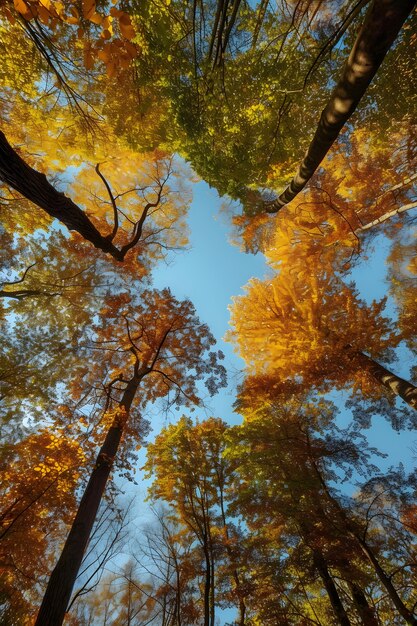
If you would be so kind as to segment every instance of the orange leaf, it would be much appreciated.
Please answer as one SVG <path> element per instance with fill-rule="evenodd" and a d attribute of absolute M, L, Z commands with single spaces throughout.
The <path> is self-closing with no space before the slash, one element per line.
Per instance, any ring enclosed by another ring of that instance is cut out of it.
<path fill-rule="evenodd" d="M 91 17 L 95 12 L 96 7 L 96 3 L 95 0 L 83 0 L 82 5 L 83 16 L 87 19 L 90 19 Z"/>
<path fill-rule="evenodd" d="M 101 24 L 103 20 L 103 16 L 97 13 L 93 13 L 89 18 L 89 22 L 90 21 L 95 24 L 99 25 Z"/>
<path fill-rule="evenodd" d="M 17 12 L 18 11 L 26 20 L 30 20 L 37 16 L 37 14 L 36 7 L 31 7 L 23 0 L 14 0 L 14 6 Z"/>

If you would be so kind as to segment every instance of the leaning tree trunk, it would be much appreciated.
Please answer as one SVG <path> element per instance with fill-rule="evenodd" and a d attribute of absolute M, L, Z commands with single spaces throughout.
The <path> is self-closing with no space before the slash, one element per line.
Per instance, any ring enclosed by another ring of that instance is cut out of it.
<path fill-rule="evenodd" d="M 363 626 L 379 626 L 379 622 L 375 615 L 374 609 L 370 606 L 364 593 L 362 589 L 354 582 L 348 580 L 348 584 L 350 588 L 354 605 L 360 617 Z"/>
<path fill-rule="evenodd" d="M 295 198 L 308 182 L 329 150 L 344 126 L 354 112 L 398 34 L 404 22 L 416 4 L 415 0 L 374 0 L 357 37 L 341 77 L 333 91 L 326 107 L 323 111 L 314 136 L 296 174 L 286 189 L 273 201 L 263 203 L 264 210 L 274 214 Z"/>
<path fill-rule="evenodd" d="M 361 352 L 355 353 L 355 358 L 360 366 L 370 373 L 375 380 L 390 390 L 396 395 L 400 397 L 413 408 L 417 410 L 417 387 L 408 381 L 398 376 L 380 364 L 370 357 Z"/>
<path fill-rule="evenodd" d="M 381 566 L 373 551 L 366 541 L 365 541 L 353 531 L 349 530 L 350 534 L 354 536 L 358 542 L 362 550 L 367 557 L 369 561 L 373 566 L 376 573 L 380 581 L 387 591 L 389 597 L 399 613 L 408 625 L 417 626 L 417 620 L 409 609 L 404 605 L 391 581 L 391 579 L 385 572 Z"/>
<path fill-rule="evenodd" d="M 340 626 L 351 626 L 351 623 L 341 600 L 334 582 L 328 570 L 326 561 L 322 553 L 317 549 L 313 551 L 313 563 L 322 580 L 330 601 L 332 607 Z"/>
<path fill-rule="evenodd" d="M 311 465 L 322 486 L 324 492 L 328 500 L 337 512 L 348 534 L 355 540 L 366 557 L 373 567 L 376 574 L 387 593 L 391 601 L 399 613 L 406 623 L 412 626 L 417 626 L 417 620 L 412 611 L 408 609 L 399 596 L 391 580 L 391 577 L 386 574 L 373 550 L 366 540 L 362 538 L 348 517 L 344 509 L 339 503 L 331 494 L 325 481 L 320 471 L 315 462 L 312 462 Z"/>
<path fill-rule="evenodd" d="M 76 231 L 85 239 L 89 241 L 97 248 L 111 255 L 119 261 L 123 261 L 123 254 L 112 243 L 110 237 L 103 236 L 89 219 L 85 212 L 63 193 L 56 190 L 48 181 L 45 174 L 38 172 L 27 164 L 12 147 L 8 142 L 3 132 L 0 131 L 0 179 L 42 209 L 52 217 L 57 219 L 61 222 L 70 230 Z"/>
<path fill-rule="evenodd" d="M 60 626 L 63 622 L 72 591 L 84 554 L 110 472 L 119 446 L 130 409 L 141 380 L 143 376 L 135 375 L 129 382 L 120 401 L 119 410 L 111 426 L 108 431 L 103 445 L 100 450 L 94 467 L 60 557 L 50 577 L 46 591 L 39 611 L 35 626 Z"/>

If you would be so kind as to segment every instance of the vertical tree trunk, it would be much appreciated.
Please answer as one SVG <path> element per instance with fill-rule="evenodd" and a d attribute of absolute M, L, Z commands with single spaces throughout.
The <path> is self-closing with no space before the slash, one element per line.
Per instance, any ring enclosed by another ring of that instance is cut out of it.
<path fill-rule="evenodd" d="M 238 626 L 245 626 L 246 606 L 244 597 L 242 593 L 242 588 L 238 570 L 234 567 L 232 571 L 232 577 L 233 579 L 235 592 L 238 598 L 239 607 L 238 620 L 237 619 Z M 224 532 L 225 532 L 226 542 L 226 551 L 231 564 L 233 560 L 233 556 L 230 547 L 230 539 L 224 504 L 223 486 L 223 482 L 219 480 L 220 507 Z"/>
<path fill-rule="evenodd" d="M 326 561 L 323 555 L 319 550 L 315 549 L 313 552 L 313 562 L 322 580 L 330 600 L 331 605 L 336 616 L 340 626 L 352 626 L 339 595 L 336 587 L 328 569 Z"/>
<path fill-rule="evenodd" d="M 35 626 L 60 626 L 63 622 L 72 591 L 83 557 L 104 491 L 122 436 L 128 414 L 139 385 L 143 376 L 134 376 L 129 382 L 123 394 L 119 407 L 119 411 L 107 433 L 104 443 L 100 450 L 94 467 L 60 557 L 51 575 L 38 615 Z"/>
<path fill-rule="evenodd" d="M 121 253 L 112 243 L 109 238 L 101 234 L 83 211 L 69 198 L 62 193 L 57 191 L 48 181 L 45 175 L 30 167 L 9 144 L 3 132 L 0 131 L 0 179 L 42 209 L 52 217 L 57 219 L 61 222 L 70 230 L 76 231 L 85 239 L 89 241 L 97 248 L 112 255 L 116 259 L 122 262 L 123 258 Z"/>
<path fill-rule="evenodd" d="M 277 212 L 294 198 L 306 185 L 333 144 L 343 127 L 354 112 L 398 34 L 403 24 L 415 5 L 415 0 L 374 0 L 357 37 L 341 77 L 333 91 L 326 107 L 323 111 L 314 136 L 306 154 L 289 186 L 273 201 L 264 203 L 265 210 L 272 213 Z"/>
<path fill-rule="evenodd" d="M 361 352 L 357 352 L 355 356 L 360 365 L 370 373 L 376 381 L 392 391 L 395 394 L 400 397 L 413 408 L 417 410 L 417 387 L 408 381 L 398 376 L 368 356 Z"/>
<path fill-rule="evenodd" d="M 210 626 L 211 610 L 210 612 L 211 588 L 211 583 L 212 579 L 211 572 L 211 563 L 208 545 L 207 537 L 205 533 L 203 540 L 203 550 L 204 552 L 206 569 L 205 570 L 204 593 L 204 626 Z"/>

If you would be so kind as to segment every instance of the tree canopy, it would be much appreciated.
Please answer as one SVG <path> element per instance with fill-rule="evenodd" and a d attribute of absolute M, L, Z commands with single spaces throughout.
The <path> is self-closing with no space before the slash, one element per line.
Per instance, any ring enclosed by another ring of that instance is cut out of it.
<path fill-rule="evenodd" d="M 5 0 L 0 3 L 0 391 L 0 565 L 0 622 L 6 626 L 118 626 L 139 624 L 161 626 L 373 626 L 417 624 L 416 473 L 414 468 L 417 389 L 415 361 L 417 324 L 416 272 L 417 145 L 415 70 L 417 39 L 415 3 L 411 0 L 257 0 L 143 0 Z M 248 252 L 264 259 L 262 275 L 256 274 L 254 257 L 244 258 L 250 280 L 229 290 L 228 277 L 245 275 L 239 263 Z M 220 322 L 223 293 L 231 303 L 229 331 Z M 227 229 L 230 241 L 217 246 L 213 234 Z"/>

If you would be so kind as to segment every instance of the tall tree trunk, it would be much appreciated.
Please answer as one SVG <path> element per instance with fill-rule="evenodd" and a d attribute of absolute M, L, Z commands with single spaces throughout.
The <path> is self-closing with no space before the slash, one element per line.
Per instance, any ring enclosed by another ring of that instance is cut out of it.
<path fill-rule="evenodd" d="M 314 549 L 313 552 L 313 563 L 321 578 L 329 598 L 332 607 L 340 626 L 351 626 L 351 623 L 341 600 L 334 582 L 328 570 L 326 561 L 321 551 Z"/>
<path fill-rule="evenodd" d="M 372 564 L 377 575 L 382 584 L 385 588 L 389 597 L 399 613 L 408 625 L 417 626 L 417 620 L 409 609 L 403 603 L 391 581 L 391 578 L 386 574 L 368 543 L 355 533 L 349 532 L 353 534 L 358 542 L 364 553 L 367 557 L 370 563 Z"/>
<path fill-rule="evenodd" d="M 343 127 L 354 112 L 398 34 L 403 24 L 415 5 L 415 0 L 374 0 L 357 37 L 341 77 L 331 95 L 328 103 L 321 115 L 316 131 L 305 156 L 289 186 L 273 201 L 264 203 L 264 211 L 275 213 L 297 196 L 310 179 L 338 136 Z"/>
<path fill-rule="evenodd" d="M 239 610 L 237 622 L 238 626 L 245 626 L 246 605 L 244 597 L 242 593 L 242 588 L 238 571 L 235 566 L 232 571 L 232 576 L 234 584 L 234 589 L 238 598 Z M 221 512 L 223 527 L 226 539 L 226 551 L 231 564 L 233 561 L 233 556 L 230 547 L 230 538 L 224 504 L 224 498 L 223 489 L 224 491 L 223 481 L 219 480 L 220 508 Z"/>
<path fill-rule="evenodd" d="M 52 217 L 57 219 L 69 229 L 77 232 L 85 239 L 89 241 L 97 248 L 109 254 L 119 261 L 123 261 L 123 255 L 113 244 L 109 237 L 103 236 L 89 219 L 87 215 L 69 198 L 63 193 L 57 191 L 48 181 L 45 175 L 37 171 L 28 165 L 9 144 L 5 135 L 0 130 L 0 179 L 42 209 Z"/>
<path fill-rule="evenodd" d="M 348 584 L 350 588 L 354 605 L 361 619 L 362 624 L 365 626 L 379 626 L 379 622 L 375 615 L 374 609 L 370 606 L 362 589 L 354 582 L 348 580 Z"/>
<path fill-rule="evenodd" d="M 387 592 L 389 597 L 399 613 L 403 618 L 407 624 L 417 626 L 417 620 L 412 613 L 405 605 L 399 596 L 390 578 L 385 572 L 381 566 L 373 550 L 366 540 L 361 537 L 354 526 L 349 519 L 345 511 L 336 499 L 332 496 L 322 475 L 315 462 L 311 460 L 311 465 L 319 480 L 329 502 L 337 512 L 347 532 L 359 545 L 362 551 L 372 565 L 377 576 Z"/>
<path fill-rule="evenodd" d="M 104 443 L 100 450 L 94 467 L 60 557 L 50 577 L 46 591 L 39 611 L 35 626 L 61 626 L 63 621 L 77 575 L 91 532 L 108 478 L 119 446 L 130 409 L 143 375 L 139 376 L 135 375 L 129 382 L 124 392 L 119 405 L 119 411 L 107 433 Z"/>
<path fill-rule="evenodd" d="M 205 558 L 205 562 L 206 566 L 205 570 L 204 593 L 204 626 L 210 626 L 211 610 L 210 611 L 211 589 L 211 583 L 212 579 L 211 572 L 211 562 L 208 544 L 207 540 L 207 536 L 205 533 L 203 540 L 203 550 Z"/>
<path fill-rule="evenodd" d="M 375 380 L 390 390 L 396 395 L 400 397 L 413 408 L 417 410 L 417 387 L 408 381 L 398 376 L 362 352 L 355 352 L 354 357 L 360 366 L 370 373 Z"/>

